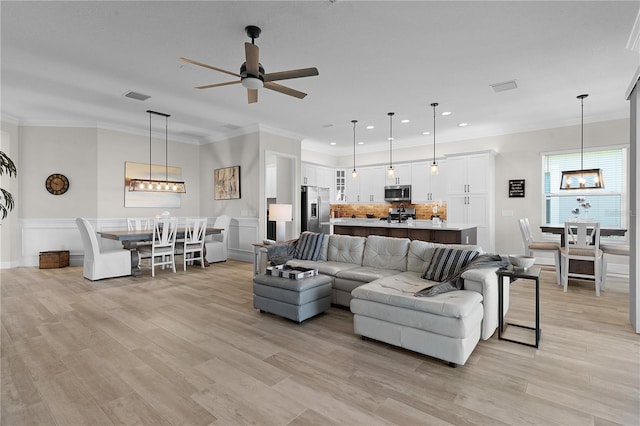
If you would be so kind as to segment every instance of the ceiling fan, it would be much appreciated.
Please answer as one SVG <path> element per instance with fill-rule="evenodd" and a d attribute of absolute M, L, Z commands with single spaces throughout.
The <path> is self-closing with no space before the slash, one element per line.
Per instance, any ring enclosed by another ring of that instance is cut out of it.
<path fill-rule="evenodd" d="M 259 36 L 261 32 L 260 28 L 256 26 L 247 26 L 245 30 L 247 34 L 251 39 L 251 43 L 245 42 L 245 54 L 246 60 L 242 65 L 239 73 L 229 71 L 193 60 L 181 57 L 182 61 L 231 75 L 240 78 L 239 80 L 195 87 L 198 89 L 205 89 L 241 83 L 247 90 L 249 104 L 258 102 L 258 89 L 264 87 L 287 95 L 296 97 L 300 99 L 304 98 L 307 94 L 276 83 L 275 81 L 320 75 L 316 67 L 270 73 L 266 73 L 263 67 L 259 62 L 259 48 L 254 42 Z"/>

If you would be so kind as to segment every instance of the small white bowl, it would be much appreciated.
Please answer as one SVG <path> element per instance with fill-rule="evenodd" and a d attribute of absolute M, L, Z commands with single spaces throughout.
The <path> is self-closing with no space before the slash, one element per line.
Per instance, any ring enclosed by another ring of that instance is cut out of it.
<path fill-rule="evenodd" d="M 532 266 L 535 262 L 535 257 L 520 255 L 509 255 L 509 261 L 514 267 L 519 268 L 527 269 Z"/>

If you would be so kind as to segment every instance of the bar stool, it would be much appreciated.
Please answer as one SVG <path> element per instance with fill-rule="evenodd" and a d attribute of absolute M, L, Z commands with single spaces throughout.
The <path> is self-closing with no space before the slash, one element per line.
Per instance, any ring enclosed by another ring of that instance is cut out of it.
<path fill-rule="evenodd" d="M 600 249 L 602 250 L 603 254 L 602 279 L 601 277 L 601 290 L 604 290 L 606 284 L 607 266 L 607 255 L 626 256 L 628 257 L 630 254 L 630 250 L 629 245 L 608 244 L 600 244 Z"/>

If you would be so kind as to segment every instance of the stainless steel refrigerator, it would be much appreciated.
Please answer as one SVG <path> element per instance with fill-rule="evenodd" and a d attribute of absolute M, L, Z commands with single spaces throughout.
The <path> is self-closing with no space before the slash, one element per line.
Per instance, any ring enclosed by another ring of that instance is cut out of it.
<path fill-rule="evenodd" d="M 325 188 L 312 186 L 302 186 L 301 191 L 301 231 L 321 232 L 329 235 L 330 229 L 330 220 L 329 216 L 330 208 L 330 192 L 329 188 Z"/>

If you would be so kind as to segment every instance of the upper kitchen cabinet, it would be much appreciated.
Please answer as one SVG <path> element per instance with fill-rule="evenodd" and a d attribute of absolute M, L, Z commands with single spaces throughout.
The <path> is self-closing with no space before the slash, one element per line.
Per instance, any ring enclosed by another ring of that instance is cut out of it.
<path fill-rule="evenodd" d="M 412 163 L 407 163 L 405 164 L 398 164 L 394 165 L 394 176 L 389 178 L 388 173 L 388 167 L 385 168 L 386 185 L 408 185 L 412 184 Z"/>
<path fill-rule="evenodd" d="M 302 162 L 301 165 L 301 181 L 302 185 L 333 188 L 334 184 L 333 179 L 333 168 Z"/>
<path fill-rule="evenodd" d="M 478 194 L 487 193 L 493 190 L 493 185 L 494 167 L 495 161 L 493 152 L 482 153 L 460 156 L 447 157 L 447 167 L 448 171 L 447 180 L 447 192 L 449 195 L 454 194 Z"/>
<path fill-rule="evenodd" d="M 347 178 L 347 203 L 384 203 L 384 191 L 386 166 L 374 166 L 372 167 L 364 167 L 357 170 L 357 179 Z"/>
<path fill-rule="evenodd" d="M 439 175 L 432 175 L 430 168 L 432 161 L 412 163 L 411 171 L 412 199 L 412 204 L 427 203 L 431 203 L 439 200 L 445 202 L 447 193 L 446 185 L 447 167 L 445 160 L 438 160 L 439 168 Z"/>
<path fill-rule="evenodd" d="M 332 194 L 332 203 L 343 203 L 347 201 L 347 169 L 334 169 L 334 190 Z"/>

